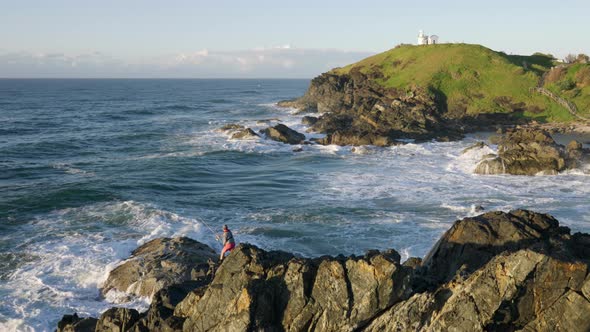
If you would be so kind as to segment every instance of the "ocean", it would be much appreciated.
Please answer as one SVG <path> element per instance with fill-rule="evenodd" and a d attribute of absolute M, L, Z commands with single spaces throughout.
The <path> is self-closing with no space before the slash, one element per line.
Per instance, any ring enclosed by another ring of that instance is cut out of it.
<path fill-rule="evenodd" d="M 479 158 L 496 147 L 462 154 L 462 150 L 478 141 L 485 140 L 490 133 L 471 134 L 462 141 L 413 143 L 386 148 L 303 145 L 294 147 L 262 138 L 251 141 L 230 140 L 229 135 L 216 129 L 226 124 L 236 123 L 259 130 L 280 122 L 303 133 L 307 128 L 300 123 L 303 114 L 276 106 L 276 101 L 302 96 L 310 80 L 0 80 L 0 331 L 53 331 L 62 315 L 76 312 L 81 316 L 96 316 L 113 305 L 146 309 L 147 298 L 124 302 L 118 297 L 101 298 L 98 291 L 109 271 L 141 244 L 158 237 L 188 236 L 220 250 L 207 225 L 219 231 L 224 223 L 232 228 L 237 242 L 249 242 L 268 250 L 285 250 L 304 256 L 361 254 L 370 249 L 397 249 L 405 260 L 411 256 L 423 256 L 456 219 L 476 215 L 476 205 L 488 211 L 524 208 L 552 214 L 573 231 L 590 232 L 590 176 L 581 169 L 553 176 L 483 176 L 471 174 Z"/>

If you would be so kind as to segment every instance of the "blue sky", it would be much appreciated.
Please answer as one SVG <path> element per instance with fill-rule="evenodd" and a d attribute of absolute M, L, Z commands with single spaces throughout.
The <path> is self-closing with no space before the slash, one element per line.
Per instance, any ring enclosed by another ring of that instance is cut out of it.
<path fill-rule="evenodd" d="M 312 77 L 331 68 L 352 62 L 402 43 L 415 43 L 418 30 L 439 34 L 441 42 L 463 42 L 479 44 L 509 53 L 529 54 L 539 51 L 562 57 L 568 53 L 590 53 L 590 1 L 567 0 L 559 1 L 436 1 L 307 1 L 193 1 L 109 0 L 93 1 L 54 0 L 50 1 L 0 0 L 0 77 Z"/>

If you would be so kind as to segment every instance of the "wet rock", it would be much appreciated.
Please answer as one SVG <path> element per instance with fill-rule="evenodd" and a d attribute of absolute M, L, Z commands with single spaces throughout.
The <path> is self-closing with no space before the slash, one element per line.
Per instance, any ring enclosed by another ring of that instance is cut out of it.
<path fill-rule="evenodd" d="M 480 174 L 506 174 L 521 175 L 554 174 L 569 168 L 575 167 L 574 156 L 567 153 L 564 147 L 556 143 L 547 132 L 535 129 L 525 128 L 521 128 L 507 133 L 499 139 L 498 154 L 492 158 L 486 157 L 476 166 L 475 173 Z"/>
<path fill-rule="evenodd" d="M 350 132 L 337 132 L 328 135 L 324 138 L 316 140 L 315 141 L 320 144 L 325 145 L 354 146 L 360 146 L 371 145 L 380 147 L 384 147 L 394 145 L 399 143 L 387 136 L 382 136 L 366 132 L 362 133 Z"/>
<path fill-rule="evenodd" d="M 470 151 L 475 150 L 481 149 L 488 146 L 483 142 L 478 142 L 466 148 L 462 151 L 462 154 L 464 154 Z"/>
<path fill-rule="evenodd" d="M 256 139 L 260 136 L 256 133 L 250 128 L 246 128 L 238 131 L 233 134 L 232 133 L 231 139 L 246 140 Z"/>
<path fill-rule="evenodd" d="M 295 148 L 291 151 L 296 152 L 302 152 L 303 150 L 303 148 L 299 147 L 297 148 Z"/>
<path fill-rule="evenodd" d="M 242 125 L 236 124 L 227 124 L 218 129 L 220 131 L 232 131 L 245 129 L 246 128 Z"/>
<path fill-rule="evenodd" d="M 177 238 L 160 238 L 147 242 L 133 251 L 131 257 L 111 271 L 101 291 L 105 294 L 113 289 L 137 296 L 151 296 L 164 287 L 184 281 L 206 276 L 209 271 L 209 260 L 216 261 L 218 255 L 213 249 L 206 245 L 185 237 Z"/>
<path fill-rule="evenodd" d="M 302 124 L 310 126 L 315 124 L 318 120 L 318 118 L 317 117 L 309 116 L 304 116 L 301 121 Z"/>
<path fill-rule="evenodd" d="M 115 308 L 117 307 L 109 309 L 102 314 L 98 320 L 96 327 L 96 332 L 121 332 L 130 331 L 136 322 L 139 320 L 140 316 L 137 310 L 133 309 L 125 308 Z"/>
<path fill-rule="evenodd" d="M 90 317 L 85 318 L 81 318 L 75 313 L 72 315 L 64 315 L 58 323 L 56 332 L 94 332 L 98 321 L 96 318 Z"/>
<path fill-rule="evenodd" d="M 276 126 L 267 128 L 263 131 L 266 136 L 270 139 L 288 144 L 301 144 L 305 139 L 305 135 L 302 134 L 282 124 L 277 124 Z"/>

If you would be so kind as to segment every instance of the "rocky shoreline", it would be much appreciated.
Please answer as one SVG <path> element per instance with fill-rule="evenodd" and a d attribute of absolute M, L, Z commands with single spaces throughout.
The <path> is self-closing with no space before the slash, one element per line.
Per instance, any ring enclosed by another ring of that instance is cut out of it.
<path fill-rule="evenodd" d="M 153 294 L 150 308 L 142 314 L 133 309 L 111 308 L 97 318 L 82 318 L 75 315 L 65 315 L 58 325 L 57 331 L 447 331 L 587 331 L 590 327 L 590 234 L 572 233 L 550 215 L 523 210 L 508 212 L 492 212 L 456 221 L 424 258 L 411 258 L 402 263 L 399 254 L 393 249 L 382 252 L 369 250 L 364 256 L 302 258 L 286 252 L 266 251 L 249 244 L 240 244 L 215 270 L 205 268 L 216 259 L 205 245 L 186 238 L 152 240 L 135 250 L 131 258 L 110 275 L 106 285 L 119 284 L 139 295 L 138 289 L 149 289 Z M 149 275 L 141 269 L 149 265 L 148 272 L 157 270 Z"/>

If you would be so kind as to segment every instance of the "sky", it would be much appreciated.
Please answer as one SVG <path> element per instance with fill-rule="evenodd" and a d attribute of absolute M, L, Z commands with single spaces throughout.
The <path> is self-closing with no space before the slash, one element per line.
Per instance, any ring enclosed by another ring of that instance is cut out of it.
<path fill-rule="evenodd" d="M 441 42 L 460 42 L 480 44 L 495 50 L 516 54 L 549 53 L 561 58 L 570 53 L 590 53 L 590 0 L 570 0 L 553 1 L 537 0 L 456 1 L 426 0 L 420 1 L 329 0 L 325 1 L 199 0 L 103 0 L 91 1 L 69 0 L 0 0 L 0 77 L 126 77 L 149 78 L 311 78 L 334 67 L 341 66 L 389 49 L 401 43 L 416 43 L 418 31 L 438 35 Z"/>

